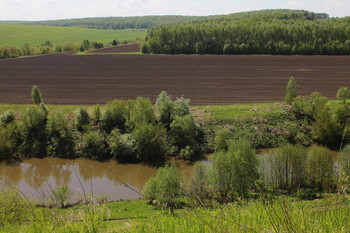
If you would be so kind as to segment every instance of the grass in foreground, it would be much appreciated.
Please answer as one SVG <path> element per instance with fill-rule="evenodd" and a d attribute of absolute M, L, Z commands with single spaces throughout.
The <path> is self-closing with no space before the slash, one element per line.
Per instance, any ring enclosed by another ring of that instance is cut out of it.
<path fill-rule="evenodd" d="M 104 43 L 110 42 L 114 39 L 122 40 L 126 40 L 140 38 L 144 38 L 146 35 L 146 30 L 141 29 L 135 30 L 106 30 L 88 29 L 65 27 L 46 26 L 28 25 L 20 25 L 0 24 L 0 45 L 17 46 L 23 46 L 23 44 L 27 43 L 32 46 L 41 45 L 44 41 L 50 40 L 54 44 L 69 43 L 67 42 L 76 43 L 80 43 L 84 40 L 87 39 L 91 41 L 96 41 Z"/>
<path fill-rule="evenodd" d="M 52 209 L 36 208 L 37 219 L 29 222 L 22 222 L 18 225 L 7 225 L 0 227 L 0 232 L 43 232 L 47 231 L 54 232 L 310 232 L 347 232 L 350 227 L 350 221 L 348 217 L 350 213 L 350 197 L 345 195 L 329 195 L 324 199 L 309 201 L 302 201 L 289 197 L 278 197 L 272 200 L 261 199 L 249 201 L 238 201 L 234 203 L 207 208 L 199 207 L 187 207 L 183 209 L 176 209 L 173 215 L 167 210 L 152 206 L 145 200 L 114 202 L 102 205 L 76 207 L 69 209 Z"/>

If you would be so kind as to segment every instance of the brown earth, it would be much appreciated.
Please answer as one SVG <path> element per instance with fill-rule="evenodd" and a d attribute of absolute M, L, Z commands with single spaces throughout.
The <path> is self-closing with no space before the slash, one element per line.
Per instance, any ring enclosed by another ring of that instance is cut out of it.
<path fill-rule="evenodd" d="M 271 102 L 282 101 L 284 96 L 287 82 L 290 76 L 294 76 L 300 86 L 300 94 L 305 95 L 317 90 L 328 97 L 334 98 L 338 87 L 350 85 L 350 56 L 281 56 L 259 55 L 238 55 L 234 56 L 216 55 L 92 55 L 79 56 L 66 54 L 60 54 L 16 59 L 0 60 L 0 103 L 17 104 L 27 104 L 31 102 L 30 92 L 33 85 L 38 85 L 42 91 L 46 104 L 89 104 L 104 103 L 116 98 L 133 99 L 138 96 L 150 97 L 153 101 L 163 89 L 174 96 L 185 95 L 196 105 Z"/>
<path fill-rule="evenodd" d="M 140 52 L 140 44 L 127 44 L 129 45 L 125 45 L 115 46 L 117 47 L 106 48 L 95 50 L 88 52 L 89 53 L 127 53 L 136 52 Z"/>

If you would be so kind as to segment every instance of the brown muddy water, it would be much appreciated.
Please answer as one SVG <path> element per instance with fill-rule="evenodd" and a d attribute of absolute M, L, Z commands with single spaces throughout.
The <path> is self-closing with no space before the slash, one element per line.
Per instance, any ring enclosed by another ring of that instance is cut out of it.
<path fill-rule="evenodd" d="M 87 195 L 96 197 L 102 195 L 106 196 L 110 201 L 138 199 L 142 197 L 139 193 L 148 179 L 156 174 L 157 169 L 146 165 L 138 164 L 120 164 L 115 160 L 111 160 L 102 162 L 85 159 L 74 159 L 44 158 L 42 159 L 34 158 L 18 161 L 6 161 L 0 162 L 0 190 L 4 189 L 9 186 L 13 186 L 19 189 L 26 197 L 37 199 L 43 202 L 48 201 L 54 187 L 66 185 L 72 190 L 73 194 L 71 201 L 84 200 L 84 190 Z M 180 160 L 175 161 L 182 175 L 188 176 L 192 165 Z"/>

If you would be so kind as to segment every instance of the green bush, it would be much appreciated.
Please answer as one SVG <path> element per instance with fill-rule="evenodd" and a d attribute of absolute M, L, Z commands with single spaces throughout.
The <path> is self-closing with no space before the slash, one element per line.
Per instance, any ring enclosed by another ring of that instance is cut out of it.
<path fill-rule="evenodd" d="M 176 204 L 176 198 L 180 196 L 182 187 L 181 183 L 181 179 L 175 164 L 171 164 L 158 169 L 156 176 L 149 179 L 146 183 L 143 190 L 145 197 L 151 200 L 157 200 L 158 202 L 172 206 Z"/>
<path fill-rule="evenodd" d="M 165 125 L 165 127 L 169 127 L 174 118 L 174 114 L 175 104 L 172 100 L 170 95 L 169 95 L 164 91 L 162 91 L 156 100 L 156 105 L 159 116 L 159 121 Z"/>
<path fill-rule="evenodd" d="M 267 154 L 262 156 L 261 167 L 260 172 L 263 179 L 265 183 L 275 189 L 287 190 L 290 194 L 291 193 L 295 192 L 302 188 L 306 187 L 307 182 L 306 177 L 306 169 L 307 153 L 305 149 L 299 145 L 295 145 L 287 144 L 279 148 L 273 150 Z"/>
<path fill-rule="evenodd" d="M 208 180 L 208 176 L 209 166 L 207 163 L 203 162 L 196 162 L 193 167 L 192 171 L 187 187 L 187 191 L 190 197 L 194 200 L 200 205 L 205 204 L 208 199 L 210 199 L 213 192 L 210 188 L 210 184 Z"/>
<path fill-rule="evenodd" d="M 113 157 L 123 162 L 134 162 L 137 160 L 136 145 L 135 141 L 132 136 L 131 134 L 121 134 L 119 130 L 120 129 L 114 129 L 108 137 L 107 140 L 110 148 L 110 152 Z"/>
<path fill-rule="evenodd" d="M 0 192 L 0 226 L 12 225 L 16 224 L 17 225 L 21 225 L 24 221 L 28 220 L 29 215 L 30 213 L 30 209 L 33 208 L 32 203 L 29 202 L 29 201 L 22 197 L 16 191 L 12 190 L 6 190 L 8 191 L 4 191 Z"/>
<path fill-rule="evenodd" d="M 12 111 L 7 111 L 1 115 L 0 116 L 0 125 L 4 125 L 9 124 L 14 121 L 15 121 L 15 113 Z"/>
<path fill-rule="evenodd" d="M 95 105 L 93 113 L 93 117 L 94 125 L 98 125 L 100 123 L 101 119 L 101 111 L 99 105 Z"/>
<path fill-rule="evenodd" d="M 121 132 L 125 132 L 126 128 L 126 123 L 129 117 L 129 107 L 127 102 L 123 100 L 114 100 L 106 105 L 106 110 L 103 116 L 102 115 L 101 124 L 102 128 L 105 132 L 110 133 L 114 128 L 118 128 Z"/>
<path fill-rule="evenodd" d="M 288 104 L 292 104 L 292 103 L 297 96 L 298 86 L 296 83 L 296 82 L 294 77 L 291 77 L 288 82 L 287 88 L 287 92 L 285 96 L 285 100 Z"/>
<path fill-rule="evenodd" d="M 320 110 L 323 109 L 328 101 L 328 99 L 317 92 L 314 92 L 307 96 L 299 96 L 295 98 L 292 104 L 294 111 L 298 113 L 306 116 L 313 120 L 314 120 Z"/>
<path fill-rule="evenodd" d="M 105 139 L 104 138 L 102 134 L 97 131 L 88 131 L 79 136 L 76 143 L 76 153 L 80 156 L 88 158 L 92 158 L 101 159 L 105 157 L 106 153 Z"/>
<path fill-rule="evenodd" d="M 139 97 L 137 97 L 136 101 L 135 101 L 130 110 L 130 117 L 128 122 L 127 123 L 130 130 L 132 130 L 136 127 L 140 125 L 150 124 L 154 124 L 156 120 L 152 104 L 149 98 Z"/>
<path fill-rule="evenodd" d="M 62 114 L 58 113 L 53 113 L 48 120 L 46 127 L 48 138 L 47 155 L 55 157 L 65 157 L 74 155 L 74 139 L 72 134 L 72 130 L 73 129 L 69 128 L 68 121 Z"/>
<path fill-rule="evenodd" d="M 80 108 L 76 117 L 76 127 L 79 132 L 83 132 L 84 130 L 84 128 L 90 124 L 90 118 L 85 108 Z"/>
<path fill-rule="evenodd" d="M 41 157 L 45 157 L 47 150 L 47 137 L 46 126 L 48 118 L 48 111 L 45 105 L 41 104 L 38 106 L 33 106 L 28 109 L 21 118 L 22 120 L 19 131 L 20 131 L 22 143 L 19 149 L 22 154 L 26 156 L 32 157 L 36 156 Z"/>
<path fill-rule="evenodd" d="M 316 190 L 323 191 L 330 191 L 334 190 L 335 186 L 335 175 L 332 158 L 330 151 L 326 148 L 322 147 L 313 147 L 308 153 L 308 157 L 306 167 L 307 174 L 310 187 Z"/>
<path fill-rule="evenodd" d="M 153 162 L 159 162 L 164 160 L 167 149 L 166 136 L 166 132 L 163 127 L 159 125 L 147 124 L 143 124 L 136 127 L 132 133 L 132 137 L 134 138 L 136 147 L 137 158 L 144 161 Z"/>
<path fill-rule="evenodd" d="M 312 125 L 312 134 L 316 142 L 318 142 L 324 145 L 333 146 L 338 146 L 340 143 L 342 136 L 343 131 L 342 131 L 341 127 L 334 117 L 331 115 L 328 109 L 324 107 L 324 108 L 320 109 L 317 114 L 315 118 L 315 122 Z"/>
<path fill-rule="evenodd" d="M 34 85 L 32 88 L 31 94 L 33 103 L 38 105 L 44 102 L 43 101 L 42 95 L 38 87 L 39 86 Z"/>
<path fill-rule="evenodd" d="M 259 177 L 258 170 L 258 162 L 256 154 L 249 143 L 245 138 L 231 143 L 230 144 L 228 150 L 215 153 L 213 158 L 211 171 L 210 174 L 210 181 L 217 198 L 220 202 L 225 202 L 233 200 L 237 196 L 245 196 L 254 189 L 256 182 Z"/>
<path fill-rule="evenodd" d="M 16 139 L 15 135 L 16 135 L 15 129 L 16 131 L 16 127 L 14 124 L 10 124 L 5 126 L 0 125 L 0 160 L 9 158 L 15 153 L 16 149 Z"/>
<path fill-rule="evenodd" d="M 61 207 L 63 208 L 67 206 L 70 198 L 73 194 L 69 187 L 65 185 L 66 186 L 57 186 L 52 192 L 51 196 L 51 200 L 57 207 Z"/>
<path fill-rule="evenodd" d="M 350 99 L 350 89 L 349 91 L 348 87 L 342 87 L 337 91 L 336 96 L 336 98 L 343 101 L 344 104 L 346 101 L 346 100 Z"/>
<path fill-rule="evenodd" d="M 216 152 L 224 150 L 225 152 L 228 148 L 229 144 L 229 140 L 232 138 L 228 130 L 227 129 L 217 130 L 214 140 L 214 148 Z"/>

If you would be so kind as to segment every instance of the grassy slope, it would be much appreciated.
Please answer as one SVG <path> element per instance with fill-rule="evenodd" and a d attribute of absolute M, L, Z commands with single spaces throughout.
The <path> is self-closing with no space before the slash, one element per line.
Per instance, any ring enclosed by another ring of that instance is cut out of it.
<path fill-rule="evenodd" d="M 33 46 L 42 44 L 45 41 L 50 40 L 53 44 L 69 42 L 76 43 L 81 43 L 85 39 L 93 41 L 104 42 L 102 43 L 110 42 L 114 39 L 122 40 L 129 39 L 144 38 L 146 34 L 146 30 L 108 30 L 86 29 L 78 28 L 62 27 L 27 25 L 18 25 L 0 24 L 0 46 L 6 45 L 13 46 L 22 46 L 25 42 Z"/>

